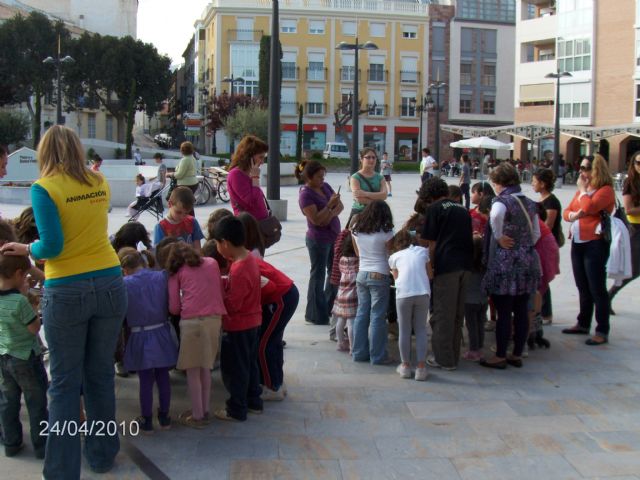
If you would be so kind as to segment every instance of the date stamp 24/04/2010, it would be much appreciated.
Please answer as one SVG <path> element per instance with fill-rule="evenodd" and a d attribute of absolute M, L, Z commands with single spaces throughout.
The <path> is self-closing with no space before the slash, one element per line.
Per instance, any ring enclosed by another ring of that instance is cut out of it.
<path fill-rule="evenodd" d="M 48 436 L 52 435 L 61 436 L 74 436 L 78 435 L 93 436 L 114 436 L 118 435 L 127 436 L 137 436 L 140 432 L 139 424 L 135 421 L 104 421 L 100 420 L 96 421 L 87 421 L 81 422 L 73 420 L 56 421 L 52 423 L 43 419 L 39 425 L 41 429 L 39 433 L 40 436 Z"/>

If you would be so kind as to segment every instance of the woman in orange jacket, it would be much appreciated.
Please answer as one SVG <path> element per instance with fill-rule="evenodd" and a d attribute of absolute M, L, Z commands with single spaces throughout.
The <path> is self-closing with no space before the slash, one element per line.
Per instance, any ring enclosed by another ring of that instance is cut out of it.
<path fill-rule="evenodd" d="M 608 342 L 610 307 L 609 297 L 606 286 L 606 266 L 609 255 L 609 244 L 602 235 L 601 212 L 605 211 L 610 214 L 613 212 L 615 201 L 612 178 L 605 160 L 599 153 L 591 162 L 587 157 L 581 161 L 579 177 L 577 181 L 578 190 L 563 214 L 565 221 L 571 222 L 570 235 L 572 240 L 571 255 L 574 276 L 579 295 L 580 309 L 575 326 L 562 330 L 566 334 L 580 334 L 589 335 L 594 308 L 597 325 L 594 335 L 585 341 L 586 345 L 601 345 Z"/>

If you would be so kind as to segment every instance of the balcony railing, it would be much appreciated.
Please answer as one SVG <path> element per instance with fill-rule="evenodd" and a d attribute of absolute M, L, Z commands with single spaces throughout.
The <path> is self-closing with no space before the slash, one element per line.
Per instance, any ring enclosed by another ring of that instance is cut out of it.
<path fill-rule="evenodd" d="M 411 71 L 401 70 L 400 73 L 400 82 L 403 83 L 407 83 L 416 84 L 420 82 L 420 72 L 416 71 Z"/>
<path fill-rule="evenodd" d="M 340 69 L 340 81 L 343 82 L 353 82 L 355 79 L 355 67 L 353 66 L 342 66 Z M 362 70 L 358 69 L 358 73 L 360 77 L 361 71 Z"/>
<path fill-rule="evenodd" d="M 445 5 L 449 6 L 453 5 L 453 0 L 431 0 L 423 2 L 418 2 L 403 0 L 285 0 L 280 3 L 280 9 L 284 11 L 288 10 L 325 11 L 333 13 L 337 11 L 348 12 L 373 12 L 386 15 L 390 15 L 420 16 L 429 14 L 429 4 Z M 236 8 L 251 9 L 259 8 L 271 10 L 272 4 L 271 0 L 234 0 L 232 5 Z M 230 6 L 228 0 L 213 0 L 206 9 Z M 204 10 L 203 15 L 209 10 Z"/>
<path fill-rule="evenodd" d="M 256 30 L 234 29 L 228 29 L 228 41 L 233 42 L 245 42 L 254 43 L 259 42 L 263 35 L 263 30 Z"/>
<path fill-rule="evenodd" d="M 310 68 L 306 67 L 306 81 L 316 81 L 325 82 L 327 79 L 327 68 Z"/>
<path fill-rule="evenodd" d="M 485 86 L 495 86 L 496 82 L 496 78 L 495 75 L 489 75 L 485 74 L 483 75 L 482 76 L 482 85 Z"/>
<path fill-rule="evenodd" d="M 367 106 L 368 110 L 368 116 L 373 117 L 383 117 L 387 116 L 388 107 L 385 103 L 385 105 L 372 104 L 368 104 Z"/>
<path fill-rule="evenodd" d="M 283 65 L 282 68 L 282 80 L 285 81 L 295 81 L 299 80 L 299 67 L 295 66 Z"/>
<path fill-rule="evenodd" d="M 324 115 L 326 114 L 326 110 L 327 104 L 325 103 L 316 103 L 310 102 L 312 103 L 306 103 L 306 112 L 304 112 L 308 115 Z"/>
<path fill-rule="evenodd" d="M 299 103 L 297 102 L 281 102 L 280 114 L 282 115 L 293 116 L 298 115 L 299 111 Z"/>
<path fill-rule="evenodd" d="M 399 116 L 405 118 L 415 118 L 416 116 L 416 110 L 415 106 L 407 105 L 400 105 L 399 108 Z"/>
<path fill-rule="evenodd" d="M 388 81 L 388 70 L 371 69 L 367 71 L 367 78 L 369 83 L 384 83 Z"/>

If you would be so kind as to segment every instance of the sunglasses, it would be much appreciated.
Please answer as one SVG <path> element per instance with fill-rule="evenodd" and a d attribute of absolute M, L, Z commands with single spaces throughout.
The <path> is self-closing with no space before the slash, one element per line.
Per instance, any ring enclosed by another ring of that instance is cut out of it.
<path fill-rule="evenodd" d="M 591 166 L 581 165 L 580 167 L 580 171 L 587 172 L 592 170 Z"/>
<path fill-rule="evenodd" d="M 365 159 L 371 159 L 376 160 L 377 158 L 376 156 L 372 155 L 368 155 L 363 157 Z"/>
<path fill-rule="evenodd" d="M 634 160 L 634 165 L 636 166 L 640 166 L 640 160 Z"/>

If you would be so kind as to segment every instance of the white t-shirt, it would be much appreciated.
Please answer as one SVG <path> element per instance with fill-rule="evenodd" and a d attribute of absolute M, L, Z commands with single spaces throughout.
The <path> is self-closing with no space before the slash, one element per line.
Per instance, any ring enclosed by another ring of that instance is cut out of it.
<path fill-rule="evenodd" d="M 435 159 L 430 155 L 426 157 L 423 157 L 421 163 L 420 168 L 420 172 L 422 175 L 425 171 L 426 172 L 432 173 L 435 165 L 437 163 Z"/>
<path fill-rule="evenodd" d="M 359 252 L 359 271 L 370 272 L 374 272 L 389 275 L 388 256 L 386 244 L 393 236 L 393 232 L 378 232 L 370 234 L 361 232 L 352 234 L 355 241 Z"/>
<path fill-rule="evenodd" d="M 396 298 L 404 298 L 421 295 L 430 295 L 430 285 L 426 269 L 426 265 L 429 260 L 429 252 L 427 248 L 412 245 L 408 248 L 394 253 L 389 259 L 389 267 L 398 271 L 398 276 L 395 282 L 396 292 Z"/>

